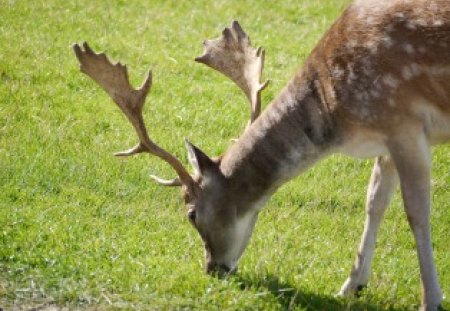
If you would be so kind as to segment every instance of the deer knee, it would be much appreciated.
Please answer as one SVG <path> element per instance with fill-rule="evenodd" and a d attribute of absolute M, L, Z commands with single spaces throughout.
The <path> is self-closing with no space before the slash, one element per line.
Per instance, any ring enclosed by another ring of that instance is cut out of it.
<path fill-rule="evenodd" d="M 411 227 L 414 229 L 415 228 L 419 228 L 424 227 L 429 225 L 429 218 L 423 213 L 421 213 L 417 211 L 406 211 L 407 219 L 410 226 Z"/>

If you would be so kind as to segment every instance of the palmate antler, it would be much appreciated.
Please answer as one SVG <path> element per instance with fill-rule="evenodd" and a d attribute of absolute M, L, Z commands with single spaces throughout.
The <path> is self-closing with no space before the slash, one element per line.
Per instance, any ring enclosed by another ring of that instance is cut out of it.
<path fill-rule="evenodd" d="M 135 129 L 140 142 L 134 147 L 126 151 L 116 153 L 115 156 L 129 156 L 144 152 L 152 154 L 162 159 L 175 169 L 179 177 L 172 180 L 165 180 L 154 176 L 150 176 L 159 183 L 168 186 L 179 186 L 184 185 L 189 188 L 193 187 L 194 182 L 192 177 L 177 158 L 153 142 L 149 136 L 142 115 L 142 109 L 152 84 L 152 75 L 149 71 L 147 78 L 139 89 L 133 89 L 129 80 L 126 66 L 119 63 L 113 65 L 104 53 L 95 53 L 85 42 L 82 49 L 77 43 L 73 47 L 80 64 L 80 70 L 100 85 L 109 95 L 126 116 Z M 251 46 L 249 37 L 243 30 L 237 21 L 233 21 L 231 28 L 225 28 L 222 33 L 222 37 L 217 39 L 204 41 L 204 54 L 194 60 L 205 64 L 227 76 L 237 84 L 245 94 L 250 102 L 251 112 L 251 118 L 250 123 L 254 122 L 261 112 L 261 91 L 268 85 L 269 81 L 261 82 L 261 78 L 264 65 L 264 50 L 260 47 L 256 49 Z"/>
<path fill-rule="evenodd" d="M 139 143 L 134 147 L 126 151 L 121 152 L 114 154 L 117 156 L 129 156 L 140 153 L 145 152 L 152 154 L 162 159 L 175 169 L 179 177 L 172 180 L 166 180 L 151 176 L 159 183 L 168 186 L 179 186 L 184 185 L 189 188 L 193 183 L 192 177 L 177 158 L 153 142 L 150 138 L 143 120 L 142 114 L 142 110 L 146 97 L 150 90 L 152 82 L 152 75 L 150 70 L 146 79 L 140 88 L 135 90 L 130 84 L 126 66 L 119 63 L 113 65 L 108 59 L 104 53 L 95 54 L 86 42 L 83 45 L 84 50 L 76 43 L 73 48 L 80 63 L 80 70 L 91 78 L 96 82 L 105 90 L 126 116 L 133 126 L 139 138 Z"/>
<path fill-rule="evenodd" d="M 216 39 L 204 41 L 204 54 L 194 59 L 198 62 L 205 64 L 227 76 L 237 84 L 245 94 L 250 103 L 251 115 L 250 123 L 254 123 L 261 111 L 261 91 L 268 85 L 269 81 L 261 82 L 265 54 L 264 50 L 260 47 L 256 49 L 251 46 L 250 39 L 241 27 L 237 21 L 233 21 L 230 28 L 225 28 L 222 33 L 222 37 Z"/>

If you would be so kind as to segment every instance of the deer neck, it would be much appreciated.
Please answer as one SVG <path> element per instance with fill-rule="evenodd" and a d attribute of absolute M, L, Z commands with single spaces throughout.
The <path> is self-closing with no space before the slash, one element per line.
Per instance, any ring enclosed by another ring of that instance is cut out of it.
<path fill-rule="evenodd" d="M 329 107 L 329 102 L 323 95 L 323 86 L 313 75 L 303 72 L 292 79 L 288 85 L 255 122 L 249 127 L 235 144 L 224 155 L 221 162 L 221 171 L 226 177 L 233 192 L 242 200 L 246 200 L 250 202 L 260 202 L 262 198 L 268 198 L 277 188 L 303 171 L 330 152 L 338 139 L 335 122 Z"/>

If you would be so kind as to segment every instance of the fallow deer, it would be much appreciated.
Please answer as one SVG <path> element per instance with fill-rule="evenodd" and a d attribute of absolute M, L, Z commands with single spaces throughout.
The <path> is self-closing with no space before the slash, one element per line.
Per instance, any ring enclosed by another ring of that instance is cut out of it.
<path fill-rule="evenodd" d="M 341 153 L 360 158 L 377 157 L 368 188 L 364 231 L 352 271 L 340 290 L 340 295 L 352 295 L 368 282 L 377 232 L 385 210 L 399 180 L 406 214 L 415 239 L 418 254 L 422 289 L 422 310 L 436 310 L 441 303 L 442 295 L 433 258 L 430 229 L 430 146 L 450 141 L 450 2 L 445 0 L 360 0 L 351 4 L 325 34 L 299 71 L 260 116 L 261 92 L 267 84 L 261 82 L 265 51 L 251 47 L 249 38 L 236 21 L 223 31 L 221 38 L 204 41 L 204 54 L 196 59 L 229 77 L 240 87 L 251 103 L 251 121 L 242 135 L 221 157 L 212 159 L 191 143 L 186 142 L 190 162 L 196 172 L 191 176 L 178 159 L 150 139 L 143 121 L 142 109 L 151 85 L 151 72 L 140 89 L 134 90 L 129 83 L 126 67 L 120 64 L 113 65 L 104 54 L 95 54 L 88 45 L 74 47 L 82 71 L 98 83 L 112 98 L 133 125 L 139 138 L 138 146 L 116 155 L 127 156 L 145 152 L 158 156 L 174 168 L 178 177 L 172 180 L 154 179 L 165 186 L 181 186 L 189 220 L 199 233 L 204 243 L 207 272 L 229 273 L 235 269 L 252 233 L 259 212 L 264 204 L 280 185 L 296 176 L 321 159 L 334 153 Z"/>

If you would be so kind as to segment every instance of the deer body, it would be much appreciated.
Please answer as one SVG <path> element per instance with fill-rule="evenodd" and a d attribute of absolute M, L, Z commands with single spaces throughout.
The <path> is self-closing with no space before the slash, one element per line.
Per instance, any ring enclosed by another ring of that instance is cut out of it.
<path fill-rule="evenodd" d="M 450 67 L 447 63 L 450 56 L 450 4 L 445 1 L 420 1 L 427 9 L 427 17 L 420 14 L 425 8 L 406 7 L 399 1 L 388 1 L 361 9 L 357 3 L 350 7 L 321 40 L 301 70 L 281 93 L 243 135 L 240 140 L 227 151 L 221 162 L 221 170 L 228 176 L 232 176 L 234 172 L 255 165 L 260 178 L 278 183 L 276 175 L 283 180 L 297 175 L 302 167 L 329 153 L 339 152 L 359 158 L 382 156 L 389 153 L 385 141 L 404 124 L 420 124 L 423 128 L 430 145 L 446 142 L 450 139 Z M 384 4 L 390 4 L 390 12 L 380 12 L 380 16 L 374 15 L 373 9 L 385 10 Z M 287 167 L 284 173 L 277 171 L 278 167 Z M 368 19 L 372 19 L 372 24 L 367 24 Z M 244 161 L 245 156 L 249 158 L 248 162 Z M 417 12 L 408 12 L 414 8 Z"/>
<path fill-rule="evenodd" d="M 303 66 L 275 100 L 259 116 L 261 92 L 268 84 L 260 82 L 264 59 L 264 50 L 252 48 L 248 37 L 237 22 L 224 30 L 222 38 L 204 41 L 205 54 L 195 59 L 228 76 L 243 90 L 249 100 L 252 111 L 251 123 L 240 137 L 223 156 L 213 160 L 192 144 L 187 143 L 190 161 L 196 172 L 192 177 L 173 156 L 158 146 L 149 138 L 141 115 L 143 103 L 151 85 L 150 74 L 142 88 L 136 91 L 129 85 L 126 69 L 121 65 L 112 65 L 103 54 L 95 54 L 86 43 L 84 52 L 77 44 L 75 50 L 83 71 L 100 84 L 112 97 L 136 129 L 140 142 L 136 147 L 118 155 L 130 155 L 142 152 L 148 152 L 158 156 L 174 167 L 179 177 L 171 181 L 156 180 L 165 185 L 180 185 L 182 189 L 189 218 L 204 241 L 207 272 L 228 272 L 233 271 L 249 240 L 260 209 L 280 185 L 296 176 L 322 158 L 334 153 L 342 153 L 361 158 L 376 157 L 367 195 L 365 227 L 358 253 L 350 276 L 341 288 L 340 295 L 354 294 L 368 282 L 376 237 L 383 215 L 396 186 L 400 182 L 406 213 L 417 245 L 422 287 L 422 307 L 426 310 L 436 310 L 442 299 L 432 252 L 430 228 L 430 146 L 450 141 L 450 3 L 444 0 L 384 1 L 369 0 L 352 3 L 320 41 Z"/>

